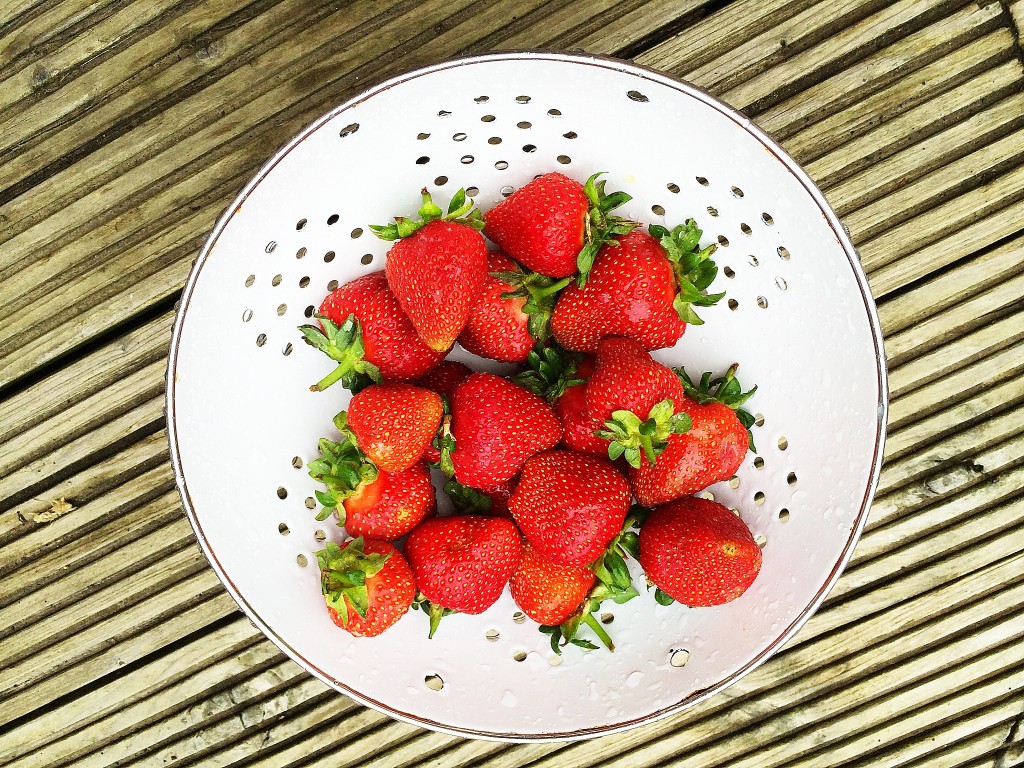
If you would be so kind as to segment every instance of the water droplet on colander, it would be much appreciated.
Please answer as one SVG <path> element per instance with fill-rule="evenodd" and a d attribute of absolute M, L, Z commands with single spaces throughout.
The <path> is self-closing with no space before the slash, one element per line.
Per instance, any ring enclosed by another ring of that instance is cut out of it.
<path fill-rule="evenodd" d="M 625 682 L 628 687 L 638 687 L 644 678 L 644 673 L 639 671 L 634 671 L 627 676 Z"/>
<path fill-rule="evenodd" d="M 518 699 L 511 691 L 507 690 L 503 694 L 501 700 L 502 705 L 510 708 L 515 707 L 518 703 Z"/>

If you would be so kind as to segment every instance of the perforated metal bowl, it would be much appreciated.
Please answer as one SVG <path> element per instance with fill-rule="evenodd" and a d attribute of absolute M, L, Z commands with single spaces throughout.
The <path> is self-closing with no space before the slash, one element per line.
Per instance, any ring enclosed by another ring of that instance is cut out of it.
<path fill-rule="evenodd" d="M 175 325 L 167 381 L 167 415 L 173 465 L 184 505 L 210 563 L 251 621 L 298 663 L 339 691 L 400 719 L 450 733 L 507 740 L 574 739 L 626 729 L 679 711 L 721 690 L 766 660 L 805 622 L 838 577 L 864 524 L 880 465 L 886 410 L 885 376 L 878 320 L 855 250 L 818 189 L 783 151 L 741 115 L 690 85 L 624 62 L 581 55 L 531 52 L 484 55 L 446 62 L 384 82 L 317 120 L 271 159 L 222 216 L 190 275 Z M 701 312 L 707 324 L 689 328 L 677 347 L 655 353 L 664 363 L 720 372 L 738 360 L 742 382 L 761 387 L 747 406 L 758 414 L 757 447 L 733 480 L 710 489 L 715 498 L 738 510 L 764 547 L 764 567 L 752 588 L 739 600 L 712 610 L 657 606 L 650 595 L 608 610 L 618 651 L 568 649 L 557 659 L 532 621 L 523 622 L 508 594 L 482 616 L 449 616 L 431 641 L 423 614 L 412 613 L 378 639 L 354 639 L 332 625 L 325 613 L 312 552 L 342 532 L 330 523 L 317 523 L 310 508 L 315 485 L 304 468 L 348 396 L 339 386 L 317 395 L 307 390 L 332 364 L 301 342 L 297 328 L 335 285 L 383 267 L 388 244 L 371 237 L 366 226 L 415 209 L 423 185 L 442 203 L 461 186 L 485 209 L 538 174 L 555 169 L 582 180 L 597 170 L 607 171 L 608 187 L 634 196 L 623 213 L 646 224 L 698 219 L 708 242 L 719 242 L 717 290 L 728 290 L 728 300 Z"/>

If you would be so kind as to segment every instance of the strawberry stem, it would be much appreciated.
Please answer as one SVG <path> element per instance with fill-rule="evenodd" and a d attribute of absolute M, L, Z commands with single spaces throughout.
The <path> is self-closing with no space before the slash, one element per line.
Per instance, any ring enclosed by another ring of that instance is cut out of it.
<path fill-rule="evenodd" d="M 502 299 L 525 297 L 526 301 L 522 307 L 522 312 L 528 316 L 528 332 L 535 341 L 544 342 L 550 337 L 550 318 L 555 306 L 555 295 L 572 281 L 572 276 L 557 281 L 553 278 L 521 268 L 517 271 L 499 271 L 490 274 L 513 289 L 500 295 Z"/>
<path fill-rule="evenodd" d="M 348 624 L 348 609 L 350 605 L 364 618 L 368 609 L 368 594 L 365 581 L 380 572 L 391 555 L 365 554 L 363 536 L 351 540 L 343 547 L 333 542 L 328 542 L 324 549 L 315 553 L 321 573 L 321 587 L 328 606 L 334 609 L 340 616 L 343 624 Z"/>
<path fill-rule="evenodd" d="M 599 622 L 591 612 L 586 612 L 584 616 L 583 620 L 594 632 L 609 651 L 614 652 L 615 648 L 614 643 L 609 635 L 604 629 Z"/>

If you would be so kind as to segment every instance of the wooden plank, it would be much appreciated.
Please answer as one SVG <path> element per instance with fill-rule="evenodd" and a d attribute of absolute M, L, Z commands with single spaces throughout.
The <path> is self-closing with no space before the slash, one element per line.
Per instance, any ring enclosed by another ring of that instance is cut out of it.
<path fill-rule="evenodd" d="M 1019 375 L 1024 368 L 1021 345 L 1018 343 L 981 360 L 969 367 L 926 385 L 902 397 L 893 399 L 890 403 L 889 422 L 890 428 L 897 429 L 921 418 L 926 418 L 929 412 L 921 411 L 921 405 L 925 404 L 934 409 L 941 409 L 962 399 L 963 395 L 976 389 L 979 381 L 1001 381 Z M 977 378 L 978 374 L 990 378 Z"/>
<path fill-rule="evenodd" d="M 94 689 L 36 713 L 33 718 L 0 734 L 0 765 L 21 757 L 25 766 L 52 766 L 80 756 L 141 726 L 164 717 L 172 717 L 183 708 L 206 698 L 225 686 L 232 686 L 283 658 L 278 650 L 245 619 L 238 618 L 180 646 L 156 655 L 130 674 L 112 677 Z"/>
<path fill-rule="evenodd" d="M 950 332 L 952 339 L 945 344 L 929 351 L 915 350 L 916 356 L 891 372 L 889 381 L 892 394 L 897 397 L 901 396 L 936 379 L 961 369 L 974 360 L 980 359 L 1015 343 L 1024 337 L 1024 313 L 1017 313 L 992 322 L 974 331 L 967 331 L 959 337 L 955 330 Z M 986 295 L 993 296 L 1000 292 L 998 288 Z M 1012 297 L 1008 300 L 1019 302 L 1020 293 L 1017 298 Z M 1024 278 L 1018 282 L 1024 288 Z"/>
<path fill-rule="evenodd" d="M 72 663 L 75 656 L 86 657 L 113 637 L 135 630 L 128 622 L 131 614 L 150 615 L 161 609 L 153 605 L 188 598 L 184 585 L 200 593 L 215 591 L 221 586 L 196 547 L 171 552 L 133 576 L 130 581 L 90 590 L 89 599 L 73 602 L 59 612 L 38 620 L 0 640 L 0 658 L 4 658 L 7 665 L 0 681 L 0 690 L 10 691 L 25 687 L 43 676 L 52 674 Z M 75 655 L 70 657 L 62 643 L 55 647 L 53 641 L 57 636 L 73 644 L 76 649 Z"/>
<path fill-rule="evenodd" d="M 921 211 L 928 211 L 947 201 L 955 201 L 960 194 L 986 179 L 1003 172 L 1012 173 L 1020 170 L 1020 164 L 1024 156 L 1024 131 L 1018 131 L 946 165 L 910 183 L 889 195 L 845 216 L 846 223 L 859 239 L 866 240 L 891 230 L 893 226 L 909 219 Z"/>
<path fill-rule="evenodd" d="M 12 17 L 18 14 L 17 7 L 33 5 L 33 0 L 23 3 L 13 2 L 5 3 L 0 20 L 0 73 L 7 73 L 13 61 L 28 58 L 38 60 L 51 50 L 55 42 L 66 38 L 70 35 L 82 33 L 92 25 L 96 12 L 110 7 L 113 3 L 103 3 L 92 0 L 68 0 L 57 7 L 46 8 L 44 3 L 38 3 L 35 13 L 21 19 L 21 23 L 12 22 Z M 29 10 L 23 7 L 22 11 Z"/>
<path fill-rule="evenodd" d="M 20 688 L 14 693 L 5 692 L 5 706 L 0 712 L 0 727 L 34 711 L 48 706 L 60 697 L 114 673 L 122 667 L 142 659 L 154 652 L 238 611 L 235 604 L 227 594 L 218 588 L 210 595 L 203 594 L 198 588 L 212 572 L 208 571 L 193 577 L 194 583 L 185 583 L 185 589 L 191 585 L 194 589 L 190 600 L 184 605 L 166 604 L 167 611 L 160 615 L 150 616 L 133 615 L 132 620 L 146 619 L 134 627 L 138 635 L 113 638 L 108 633 L 105 640 L 89 637 L 90 642 L 95 639 L 100 643 L 100 650 L 65 669 L 62 674 L 45 673 L 30 686 Z M 39 673 L 38 667 L 31 672 Z"/>
<path fill-rule="evenodd" d="M 123 414 L 152 401 L 162 402 L 164 391 L 163 375 L 167 365 L 166 360 L 157 360 L 142 368 L 128 374 L 78 403 L 70 405 L 57 414 L 9 440 L 0 443 L 0 474 L 10 474 L 78 439 L 84 439 L 94 445 L 96 441 L 94 434 L 102 431 L 102 426 L 116 419 Z M 5 487 L 0 493 L 7 492 Z"/>
<path fill-rule="evenodd" d="M 961 441 L 955 438 L 921 449 L 894 465 L 872 510 L 872 517 L 869 527 L 880 524 L 899 513 L 912 498 L 922 501 L 939 499 L 960 488 L 967 488 L 983 480 L 987 481 L 985 487 L 993 487 L 992 474 L 1009 467 L 1002 457 L 1007 450 L 1011 457 L 1020 449 L 1011 447 L 1020 440 L 1021 414 L 1019 410 L 1001 414 L 991 421 L 983 422 L 971 430 L 970 436 Z M 899 493 L 889 499 L 895 488 Z"/>
<path fill-rule="evenodd" d="M 930 278 L 914 289 L 879 302 L 878 312 L 884 336 L 889 344 L 895 334 L 951 307 L 956 307 L 963 298 L 973 296 L 1024 271 L 1024 237 L 1018 237 L 996 248 L 984 251 L 954 269 Z"/>
<path fill-rule="evenodd" d="M 1024 95 L 1013 93 L 977 114 L 959 116 L 958 121 L 950 127 L 900 151 L 883 164 L 876 152 L 866 166 L 852 177 L 845 177 L 850 168 L 840 169 L 833 178 L 837 183 L 828 185 L 829 200 L 839 215 L 849 218 L 863 208 L 878 209 L 880 197 L 891 196 L 915 179 L 956 164 L 981 168 L 988 172 L 1019 159 L 1021 143 L 1020 138 L 1008 134 L 1024 125 Z M 932 197 L 919 202 L 926 207 L 941 192 L 937 188 L 931 191 Z M 920 136 L 926 130 L 921 126 L 917 127 Z M 893 210 L 900 201 L 896 195 Z M 863 236 L 869 236 L 861 223 Z"/>
<path fill-rule="evenodd" d="M 170 21 L 165 16 L 173 16 L 173 0 L 134 0 L 131 5 L 101 20 L 90 29 L 88 34 L 76 35 L 47 56 L 43 67 L 31 63 L 22 70 L 0 81 L 0 122 L 14 114 L 20 102 L 31 99 L 39 90 L 51 88 L 59 82 L 61 78 L 72 74 L 77 67 L 103 56 L 144 31 L 151 24 L 159 20 Z"/>
<path fill-rule="evenodd" d="M 826 152 L 917 105 L 952 88 L 1012 55 L 1012 35 L 999 24 L 999 9 L 991 5 L 980 7 L 972 5 L 944 17 L 860 61 L 850 63 L 840 71 L 758 114 L 757 124 L 783 142 L 789 152 L 801 162 L 808 163 Z"/>
<path fill-rule="evenodd" d="M 73 628 L 71 632 L 112 616 L 106 612 L 113 595 L 124 589 L 124 584 L 148 579 L 147 566 L 156 566 L 156 570 L 164 574 L 166 587 L 206 565 L 194 559 L 196 541 L 188 521 L 179 516 L 160 527 L 164 511 L 174 498 L 162 498 L 133 512 L 152 528 L 129 537 L 115 539 L 116 531 L 103 530 L 108 542 L 114 539 L 120 547 L 101 555 L 94 555 L 77 566 L 50 563 L 50 578 L 37 581 L 29 587 L 26 577 L 41 575 L 17 573 L 15 587 L 20 594 L 0 609 L 0 652 L 21 653 L 28 640 L 21 634 L 37 625 L 52 628 L 59 624 Z M 78 584 L 89 584 L 89 600 L 83 600 Z M 179 561 L 191 565 L 174 571 L 170 566 Z M 116 595 L 118 601 L 131 599 L 129 592 Z M 11 645 L 3 645 L 9 636 L 16 636 Z M 122 548 L 131 552 L 128 558 Z M 97 546 L 89 541 L 86 546 Z M 180 560 L 171 561 L 173 555 Z"/>
<path fill-rule="evenodd" d="M 723 58 L 751 39 L 751 31 L 786 22 L 806 9 L 815 5 L 815 0 L 765 0 L 744 8 L 743 14 L 727 12 L 714 14 L 685 30 L 639 54 L 635 58 L 636 62 L 652 68 L 678 74 L 690 73 L 715 60 Z"/>
<path fill-rule="evenodd" d="M 966 399 L 945 410 L 939 417 L 926 417 L 887 436 L 884 455 L 887 462 L 902 458 L 916 449 L 925 447 L 937 440 L 945 438 L 963 429 L 973 427 L 983 420 L 991 418 L 1003 411 L 1024 403 L 1024 377 L 1015 376 L 1004 382 L 987 386 L 966 395 Z"/>
<path fill-rule="evenodd" d="M 900 768 L 924 759 L 928 766 L 953 765 L 953 761 L 946 760 L 951 755 L 948 748 L 966 744 L 965 754 L 976 755 L 989 752 L 1001 746 L 1008 734 L 1013 720 L 1020 712 L 1020 702 L 1011 700 L 1000 702 L 973 712 L 963 713 L 935 728 L 914 734 L 895 745 L 881 751 L 868 750 L 857 755 L 852 763 L 848 763 L 849 768 Z M 902 722 L 897 728 L 904 728 Z"/>
<path fill-rule="evenodd" d="M 894 536 L 885 543 L 890 547 L 884 558 L 877 558 L 873 561 L 877 567 L 870 569 L 848 567 L 841 579 L 830 594 L 830 599 L 839 599 L 846 595 L 870 588 L 881 582 L 896 576 L 903 570 L 912 566 L 918 566 L 943 557 L 963 546 L 964 542 L 991 536 L 995 533 L 1018 526 L 1024 521 L 1024 499 L 1013 500 L 978 513 L 973 505 L 994 503 L 1014 496 L 1024 478 L 1024 467 L 1001 474 L 998 483 L 983 485 L 931 508 L 932 515 L 949 515 L 950 524 L 943 529 L 943 535 L 921 540 L 904 539 L 899 536 L 900 531 L 912 531 L 915 526 L 909 525 L 897 529 Z M 892 550 L 893 541 L 900 546 Z"/>
<path fill-rule="evenodd" d="M 886 356 L 890 370 L 898 370 L 906 362 L 976 328 L 981 327 L 1007 308 L 1018 308 L 1024 289 L 1024 263 L 1018 261 L 1013 272 L 1004 273 L 997 282 L 973 297 L 966 290 L 946 307 L 946 311 L 937 313 L 927 320 L 921 320 L 910 327 L 898 332 L 891 333 L 885 337 Z M 961 277 L 969 284 L 970 278 L 963 274 L 977 268 L 969 264 L 954 271 L 953 277 Z M 1024 255 L 1022 250 L 1008 254 L 1020 258 Z"/>
<path fill-rule="evenodd" d="M 141 482 L 141 488 L 130 491 L 134 503 L 141 503 L 140 499 L 151 498 L 173 487 L 173 478 L 170 472 L 166 436 L 163 432 L 148 436 L 121 452 L 89 466 L 72 476 L 40 490 L 34 497 L 0 516 L 0 547 L 4 548 L 4 558 L 0 573 L 17 563 L 16 546 L 11 541 L 24 536 L 35 536 L 37 545 L 44 547 L 67 526 L 75 527 L 75 536 L 83 535 L 98 523 L 98 517 L 92 517 L 88 504 L 102 495 L 129 483 L 128 489 Z M 74 507 L 56 520 L 48 519 L 54 500 L 64 499 Z M 115 508 L 116 513 L 123 514 L 126 508 Z M 155 475 L 144 474 L 158 468 Z M 37 533 L 45 528 L 47 533 Z"/>
<path fill-rule="evenodd" d="M 949 144 L 944 132 L 1012 94 L 1021 80 L 1021 62 L 1011 60 L 985 70 L 969 80 L 889 119 L 866 133 L 842 144 L 831 152 L 808 164 L 805 168 L 815 181 L 824 188 L 836 186 L 842 180 L 849 179 L 859 172 L 916 144 L 933 140 L 948 148 Z M 841 207 L 852 196 L 848 193 L 837 201 L 837 207 Z M 908 160 L 900 166 L 908 170 L 913 170 Z M 985 145 L 980 141 L 972 145 L 972 149 Z"/>
<path fill-rule="evenodd" d="M 169 467 L 161 461 L 158 466 L 137 476 L 128 484 L 119 484 L 94 500 L 83 504 L 52 521 L 31 526 L 18 537 L 5 543 L 3 547 L 4 558 L 0 563 L 0 576 L 5 576 L 44 553 L 56 548 L 72 545 L 76 539 L 99 527 L 112 518 L 170 491 L 173 487 L 173 479 Z"/>
<path fill-rule="evenodd" d="M 101 752 L 94 752 L 64 764 L 69 768 L 97 768 L 116 764 L 136 766 L 163 766 L 180 760 L 185 755 L 204 758 L 203 765 L 220 766 L 229 764 L 209 755 L 209 746 L 221 740 L 243 736 L 250 729 L 265 720 L 273 720 L 290 711 L 300 710 L 310 702 L 327 697 L 337 700 L 342 697 L 327 690 L 321 681 L 311 677 L 289 660 L 265 670 L 258 678 L 247 680 L 187 707 L 173 717 L 125 734 L 121 739 L 105 746 Z M 343 712 L 350 715 L 345 721 L 362 719 L 351 703 Z M 361 743 L 365 739 L 352 739 Z"/>
<path fill-rule="evenodd" d="M 889 386 L 893 396 L 898 397 L 967 365 L 969 361 L 979 359 L 1019 341 L 1024 334 L 1022 326 L 1022 317 L 1019 313 L 1007 316 L 962 336 L 954 336 L 943 346 L 939 346 L 909 360 L 889 375 Z M 1024 286 L 1024 280 L 1017 278 L 1012 282 Z M 1008 300 L 1020 304 L 1020 298 Z M 999 291 L 993 290 L 989 295 L 994 295 Z"/>
<path fill-rule="evenodd" d="M 1013 466 L 1024 462 L 1024 435 L 987 451 L 978 457 L 979 462 L 984 461 L 986 476 L 996 478 L 991 482 L 976 484 L 957 482 L 960 479 L 929 483 L 926 493 L 911 499 L 888 517 L 875 520 L 875 525 L 862 535 L 848 567 L 852 569 L 873 558 L 885 556 L 908 542 L 935 537 L 945 537 L 945 529 L 954 521 L 959 522 L 970 516 L 979 514 L 993 505 L 1004 502 L 1018 494 L 1024 474 L 1013 470 Z M 910 494 L 897 494 L 904 498 Z M 928 505 L 920 508 L 914 505 Z"/>
<path fill-rule="evenodd" d="M 160 396 L 149 400 L 104 424 L 81 438 L 71 441 L 0 479 L 0 509 L 6 509 L 28 498 L 48 483 L 54 483 L 54 478 L 62 479 L 89 463 L 112 453 L 119 447 L 153 433 L 162 426 L 164 398 Z"/>
<path fill-rule="evenodd" d="M 993 728 L 972 738 L 962 740 L 951 746 L 919 761 L 917 760 L 906 763 L 904 768 L 932 768 L 936 766 L 947 766 L 951 768 L 1017 768 L 1024 764 L 1024 752 L 1017 741 L 1010 737 L 1015 721 L 1011 721 L 1000 727 Z"/>
<path fill-rule="evenodd" d="M 848 0 L 839 7 L 833 6 L 810 9 L 794 19 L 792 26 L 785 24 L 771 26 L 748 44 L 760 49 L 765 58 L 739 71 L 737 77 L 715 80 L 715 89 L 728 103 L 745 110 L 752 116 L 791 95 L 845 68 L 851 60 L 856 61 L 931 23 L 962 4 L 937 0 L 900 0 L 884 3 L 855 3 Z M 704 73 L 697 73 L 698 82 L 704 82 Z M 749 46 L 742 46 L 737 52 L 742 52 Z"/>
<path fill-rule="evenodd" d="M 882 234 L 858 245 L 874 296 L 881 296 L 923 277 L 1005 237 L 1019 232 L 1024 191 L 1024 166 L 1019 166 L 954 198 L 927 210 Z M 967 232 L 975 224 L 980 225 L 978 230 Z"/>
<path fill-rule="evenodd" d="M 611 53 L 636 44 L 650 35 L 656 26 L 663 27 L 691 14 L 711 4 L 706 0 L 652 0 L 638 5 L 619 18 L 609 22 L 602 16 L 595 16 L 593 20 L 597 24 L 597 28 L 572 42 L 575 46 L 585 51 Z M 656 20 L 658 24 L 653 24 L 651 20 Z"/>
<path fill-rule="evenodd" d="M 0 401 L 0 445 L 34 426 L 112 385 L 122 378 L 157 360 L 165 359 L 174 315 L 168 312 L 114 339 L 23 391 L 9 395 Z"/>

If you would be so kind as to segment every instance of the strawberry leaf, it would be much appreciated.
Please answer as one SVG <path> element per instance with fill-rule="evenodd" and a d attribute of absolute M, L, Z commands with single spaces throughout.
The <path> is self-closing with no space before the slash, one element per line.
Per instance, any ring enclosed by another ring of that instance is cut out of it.
<path fill-rule="evenodd" d="M 486 515 L 490 513 L 493 503 L 491 498 L 478 490 L 463 485 L 454 480 L 449 480 L 443 487 L 443 491 L 451 498 L 457 513 L 463 515 Z"/>
<path fill-rule="evenodd" d="M 577 370 L 583 359 L 583 354 L 568 351 L 555 344 L 545 347 L 538 344 L 529 354 L 526 361 L 526 369 L 513 377 L 513 381 L 520 386 L 552 403 L 562 396 L 569 387 L 584 383 L 583 379 L 577 377 Z"/>
<path fill-rule="evenodd" d="M 614 461 L 623 455 L 629 464 L 638 469 L 643 458 L 651 465 L 655 465 L 657 456 L 667 448 L 669 435 L 688 432 L 692 425 L 690 417 L 684 413 L 673 413 L 676 407 L 670 398 L 658 403 L 650 409 L 648 418 L 644 421 L 630 411 L 621 410 L 612 412 L 612 418 L 604 423 L 604 428 L 595 431 L 595 436 L 610 441 L 608 447 L 608 457 Z"/>
<path fill-rule="evenodd" d="M 672 605 L 675 601 L 673 598 L 659 588 L 656 588 L 655 593 L 655 599 L 658 604 L 665 606 Z"/>
<path fill-rule="evenodd" d="M 323 507 L 315 519 L 322 521 L 326 519 L 333 513 L 337 514 L 342 524 L 345 519 L 345 511 L 342 502 L 356 492 L 363 484 L 373 482 L 378 476 L 378 469 L 358 448 L 347 432 L 344 416 L 344 411 L 334 418 L 336 425 L 340 424 L 339 429 L 342 433 L 342 438 L 338 443 L 322 437 L 318 442 L 321 457 L 308 463 L 307 470 L 311 478 L 325 484 L 326 490 L 315 490 L 314 495 Z"/>
<path fill-rule="evenodd" d="M 367 554 L 364 550 L 364 539 L 359 537 L 350 541 L 342 548 L 334 542 L 328 542 L 324 549 L 315 553 L 321 573 L 321 587 L 328 606 L 336 610 L 344 625 L 349 622 L 349 605 L 361 616 L 365 617 L 369 606 L 368 594 L 366 580 L 380 572 L 391 555 Z"/>
<path fill-rule="evenodd" d="M 717 275 L 718 267 L 710 257 L 717 247 L 714 243 L 703 249 L 699 249 L 699 242 L 703 233 L 692 218 L 670 231 L 661 225 L 650 226 L 649 231 L 652 236 L 658 238 L 673 268 L 677 286 L 677 294 L 673 302 L 673 306 L 682 322 L 699 326 L 704 321 L 693 311 L 692 306 L 702 307 L 714 306 L 726 293 L 708 294 L 707 290 Z"/>
<path fill-rule="evenodd" d="M 586 283 L 590 270 L 599 251 L 604 244 L 617 245 L 614 236 L 625 234 L 640 225 L 626 219 L 611 215 L 612 211 L 620 207 L 632 199 L 630 195 L 621 191 L 607 194 L 605 190 L 606 180 L 598 178 L 606 172 L 598 172 L 589 177 L 584 186 L 584 192 L 591 206 L 585 220 L 584 245 L 577 257 L 577 285 L 582 288 Z"/>
<path fill-rule="evenodd" d="M 336 326 L 328 317 L 318 314 L 314 316 L 322 323 L 322 329 L 314 325 L 305 325 L 298 327 L 306 343 L 321 351 L 339 364 L 331 373 L 310 387 L 310 391 L 322 391 L 336 382 L 340 380 L 343 386 L 353 391 L 358 391 L 372 381 L 379 383 L 382 379 L 378 368 L 364 358 L 365 350 L 361 328 L 357 318 L 350 314 L 340 326 Z"/>
<path fill-rule="evenodd" d="M 683 367 L 673 368 L 683 385 L 685 394 L 691 399 L 702 404 L 717 402 L 724 404 L 736 412 L 737 418 L 748 432 L 749 448 L 752 452 L 756 452 L 753 436 L 751 429 L 755 423 L 755 417 L 741 407 L 757 392 L 757 385 L 745 392 L 735 375 L 739 365 L 734 363 L 722 377 L 712 379 L 712 372 L 704 372 L 698 384 L 694 383 Z"/>
<path fill-rule="evenodd" d="M 496 271 L 490 275 L 506 284 L 511 290 L 501 294 L 501 299 L 510 299 L 524 297 L 526 300 L 521 310 L 528 315 L 528 331 L 533 339 L 538 342 L 547 341 L 551 334 L 550 321 L 558 293 L 572 281 L 571 276 L 559 280 L 522 268 L 517 271 Z"/>
<path fill-rule="evenodd" d="M 369 225 L 371 232 L 380 239 L 389 241 L 410 237 L 430 222 L 441 220 L 462 224 L 478 230 L 483 229 L 484 225 L 480 211 L 474 207 L 474 200 L 467 198 L 464 188 L 459 190 L 453 196 L 449 204 L 447 212 L 443 211 L 433 200 L 427 189 L 423 188 L 421 192 L 422 202 L 418 212 L 419 220 L 395 216 L 395 224 Z"/>

